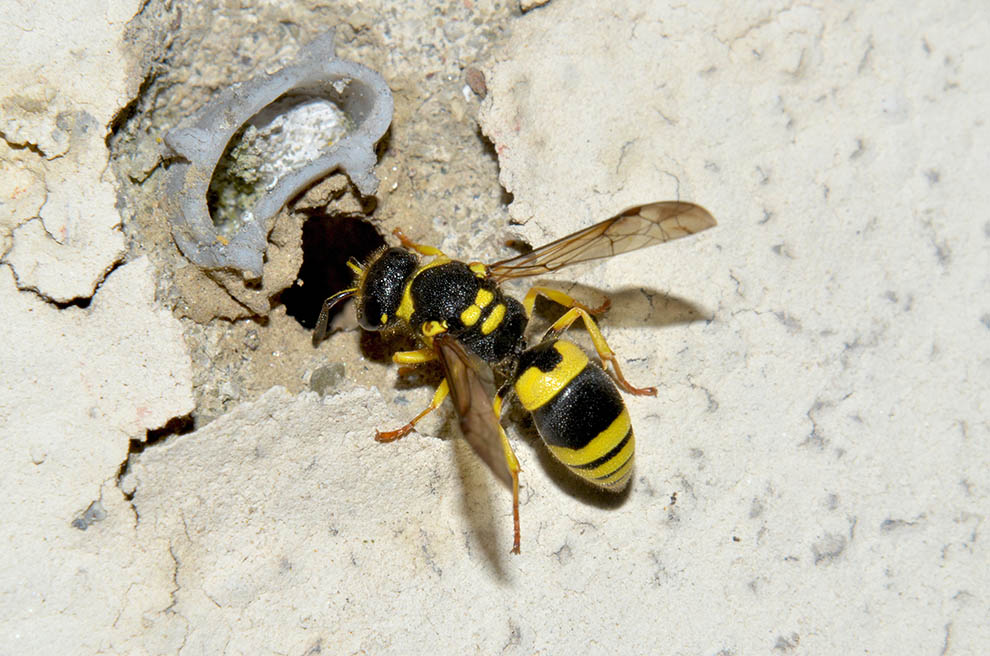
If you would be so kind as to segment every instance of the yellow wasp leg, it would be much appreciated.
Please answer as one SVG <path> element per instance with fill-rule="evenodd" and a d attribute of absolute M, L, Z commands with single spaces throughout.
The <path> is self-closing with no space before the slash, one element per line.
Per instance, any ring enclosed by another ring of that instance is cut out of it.
<path fill-rule="evenodd" d="M 611 306 L 611 301 L 606 297 L 604 303 L 597 308 L 592 309 L 584 305 L 572 297 L 560 291 L 548 287 L 534 286 L 529 291 L 524 298 L 523 303 L 527 317 L 532 317 L 532 315 L 537 296 L 542 296 L 559 304 L 569 308 L 580 308 L 592 315 L 597 315 L 606 311 Z"/>
<path fill-rule="evenodd" d="M 431 347 L 410 351 L 399 351 L 394 353 L 392 357 L 393 362 L 397 364 L 406 365 L 399 368 L 398 372 L 400 376 L 405 376 L 412 372 L 419 365 L 436 360 L 437 357 L 435 352 Z"/>
<path fill-rule="evenodd" d="M 433 348 L 424 348 L 410 351 L 398 351 L 393 354 L 392 359 L 394 363 L 399 364 L 414 365 L 421 364 L 435 360 L 437 356 Z"/>
<path fill-rule="evenodd" d="M 392 431 L 376 431 L 376 435 L 375 439 L 380 442 L 392 442 L 406 435 L 413 430 L 415 424 L 428 414 L 436 409 L 444 400 L 448 396 L 449 390 L 448 382 L 445 378 L 437 388 L 430 404 L 421 412 L 408 423 L 399 429 Z"/>
<path fill-rule="evenodd" d="M 544 339 L 551 335 L 558 335 L 568 328 L 578 319 L 583 319 L 587 330 L 592 339 L 595 348 L 606 369 L 610 363 L 613 368 L 617 382 L 626 392 L 637 395 L 649 395 L 654 396 L 658 393 L 655 387 L 638 388 L 631 385 L 625 378 L 622 373 L 614 353 L 607 343 L 594 320 L 583 307 L 574 307 L 569 310 L 547 330 Z"/>
<path fill-rule="evenodd" d="M 503 387 L 495 396 L 493 403 L 493 408 L 498 424 L 499 432 L 506 461 L 512 480 L 513 508 L 514 534 L 514 541 L 511 553 L 520 554 L 520 539 L 519 496 L 519 473 L 521 469 L 500 421 L 504 396 L 508 393 L 510 387 Z"/>
<path fill-rule="evenodd" d="M 445 254 L 437 248 L 432 246 L 416 243 L 409 239 L 400 228 L 395 228 L 392 233 L 399 239 L 402 246 L 413 250 L 423 255 L 430 256 L 445 256 Z"/>

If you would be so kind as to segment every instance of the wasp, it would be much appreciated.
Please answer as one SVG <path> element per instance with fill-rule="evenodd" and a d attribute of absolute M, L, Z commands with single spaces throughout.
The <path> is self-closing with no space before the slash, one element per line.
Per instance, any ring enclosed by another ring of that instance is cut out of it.
<path fill-rule="evenodd" d="M 501 423 L 502 406 L 511 392 L 533 417 L 533 422 L 546 446 L 569 470 L 599 488 L 617 493 L 631 481 L 635 444 L 629 413 L 617 388 L 635 395 L 657 395 L 654 387 L 636 388 L 626 380 L 594 317 L 609 309 L 609 299 L 594 309 L 555 289 L 534 285 L 521 302 L 503 292 L 500 286 L 506 280 L 553 273 L 566 266 L 608 257 L 683 237 L 714 227 L 717 221 L 702 206 L 680 201 L 664 201 L 632 207 L 608 219 L 526 253 L 491 264 L 456 261 L 434 247 L 413 242 L 399 230 L 394 231 L 402 246 L 381 250 L 364 263 L 348 262 L 356 277 L 354 285 L 326 299 L 313 336 L 316 345 L 326 336 L 330 311 L 337 303 L 354 296 L 358 324 L 368 332 L 400 327 L 413 334 L 421 348 L 393 353 L 392 360 L 406 369 L 431 361 L 440 361 L 444 376 L 428 406 L 400 429 L 376 432 L 376 440 L 387 443 L 403 437 L 450 395 L 463 436 L 496 477 L 512 490 L 514 539 L 512 553 L 520 552 L 519 465 Z M 528 346 L 524 335 L 536 301 L 540 295 L 567 308 L 534 346 Z M 560 335 L 579 319 L 585 325 L 600 362 L 592 361 L 583 349 Z"/>

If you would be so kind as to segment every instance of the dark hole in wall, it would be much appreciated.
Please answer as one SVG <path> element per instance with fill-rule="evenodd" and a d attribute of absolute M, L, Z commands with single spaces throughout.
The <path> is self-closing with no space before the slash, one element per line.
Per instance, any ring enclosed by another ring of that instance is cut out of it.
<path fill-rule="evenodd" d="M 282 293 L 281 300 L 289 314 L 307 329 L 312 330 L 315 326 L 325 299 L 334 293 L 351 286 L 354 280 L 354 274 L 346 265 L 347 260 L 352 257 L 363 262 L 373 253 L 385 245 L 384 239 L 370 222 L 351 216 L 318 212 L 311 214 L 304 224 L 302 240 L 303 260 L 299 274 L 294 284 Z M 330 315 L 331 322 L 339 312 L 350 306 L 346 303 L 340 303 Z"/>

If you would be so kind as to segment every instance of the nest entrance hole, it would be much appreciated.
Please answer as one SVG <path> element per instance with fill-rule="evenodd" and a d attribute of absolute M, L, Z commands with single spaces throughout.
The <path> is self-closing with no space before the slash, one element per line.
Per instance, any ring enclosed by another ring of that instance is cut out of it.
<path fill-rule="evenodd" d="M 335 293 L 352 285 L 354 281 L 354 274 L 346 264 L 351 257 L 363 262 L 372 254 L 386 245 L 385 240 L 372 223 L 363 219 L 347 215 L 318 213 L 310 216 L 303 225 L 302 247 L 303 251 L 303 261 L 296 282 L 282 293 L 281 299 L 286 308 L 287 313 L 308 330 L 312 330 L 315 326 L 325 299 Z M 331 323 L 337 314 L 349 306 L 346 302 L 335 307 L 330 316 Z"/>

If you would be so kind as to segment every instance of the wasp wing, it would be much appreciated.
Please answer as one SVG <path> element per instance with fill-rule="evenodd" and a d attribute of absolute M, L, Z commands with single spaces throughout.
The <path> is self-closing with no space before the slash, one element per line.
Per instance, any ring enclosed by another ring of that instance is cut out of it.
<path fill-rule="evenodd" d="M 450 395 L 456 409 L 462 434 L 471 447 L 492 471 L 498 479 L 511 487 L 512 479 L 501 440 L 498 419 L 493 411 L 494 378 L 491 368 L 454 338 L 446 334 L 439 334 L 433 340 L 434 348 L 443 366 L 449 387 Z"/>
<path fill-rule="evenodd" d="M 506 279 L 532 276 L 553 272 L 567 265 L 608 257 L 687 236 L 715 226 L 717 222 L 705 208 L 691 203 L 675 201 L 664 201 L 629 208 L 611 218 L 545 245 L 530 252 L 492 264 L 488 268 L 491 276 L 498 282 Z"/>

